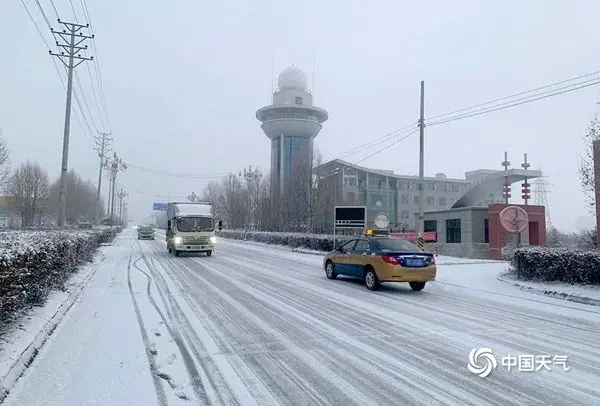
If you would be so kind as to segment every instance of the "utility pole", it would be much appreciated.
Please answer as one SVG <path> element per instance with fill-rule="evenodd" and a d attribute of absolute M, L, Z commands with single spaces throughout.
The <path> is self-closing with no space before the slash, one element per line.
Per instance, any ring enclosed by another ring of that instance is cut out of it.
<path fill-rule="evenodd" d="M 600 250 L 600 140 L 594 140 L 593 143 L 593 150 L 594 170 L 595 192 L 596 223 L 596 240 L 597 246 Z"/>
<path fill-rule="evenodd" d="M 61 170 L 59 194 L 59 207 L 58 226 L 62 228 L 65 224 L 66 214 L 66 194 L 68 163 L 71 107 L 73 76 L 74 69 L 85 61 L 94 59 L 91 57 L 80 56 L 80 52 L 87 49 L 87 46 L 80 46 L 85 40 L 94 38 L 94 36 L 83 35 L 79 32 L 84 28 L 89 28 L 88 24 L 85 25 L 63 22 L 58 18 L 58 23 L 64 26 L 63 31 L 50 30 L 54 35 L 59 37 L 63 42 L 56 40 L 56 45 L 63 50 L 58 53 L 53 53 L 50 49 L 49 54 L 58 57 L 67 69 L 68 77 L 63 142 Z"/>
<path fill-rule="evenodd" d="M 421 81 L 420 98 L 420 116 L 419 123 L 420 135 L 419 168 L 419 204 L 418 227 L 418 245 L 421 250 L 424 250 L 424 130 L 425 126 L 424 107 L 424 81 Z"/>
<path fill-rule="evenodd" d="M 123 218 L 124 210 L 123 212 L 124 206 L 124 200 L 127 196 L 128 195 L 127 192 L 122 189 L 121 189 L 118 194 L 117 196 L 119 200 L 119 213 L 118 217 L 122 224 L 123 222 Z"/>
<path fill-rule="evenodd" d="M 99 169 L 99 173 L 97 189 L 97 222 L 99 222 L 102 215 L 100 208 L 101 208 L 100 202 L 102 177 L 103 169 L 105 164 L 106 154 L 110 150 L 109 144 L 112 140 L 110 137 L 111 133 L 101 133 L 95 137 L 95 149 L 98 154 L 100 162 Z"/>
<path fill-rule="evenodd" d="M 124 171 L 128 168 L 121 158 L 117 156 L 115 151 L 110 158 L 106 160 L 106 169 L 110 170 L 111 180 L 111 185 L 110 208 L 110 215 L 111 223 L 114 223 L 115 206 L 116 190 L 116 178 L 119 171 Z"/>

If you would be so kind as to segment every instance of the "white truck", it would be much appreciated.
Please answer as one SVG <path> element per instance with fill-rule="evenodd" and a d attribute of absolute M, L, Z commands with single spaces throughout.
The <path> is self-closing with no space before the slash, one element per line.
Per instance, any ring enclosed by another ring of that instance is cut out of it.
<path fill-rule="evenodd" d="M 181 203 L 177 202 L 172 202 L 167 204 L 167 216 L 166 239 L 168 252 L 178 256 L 183 252 L 204 252 L 210 257 L 215 247 L 216 240 L 215 233 L 215 221 L 212 212 L 212 207 L 210 202 L 185 202 Z"/>

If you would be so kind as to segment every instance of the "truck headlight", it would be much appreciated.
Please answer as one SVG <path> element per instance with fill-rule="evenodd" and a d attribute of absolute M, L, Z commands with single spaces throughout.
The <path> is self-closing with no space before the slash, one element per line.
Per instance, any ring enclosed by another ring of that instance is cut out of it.
<path fill-rule="evenodd" d="M 217 237 L 215 236 L 211 236 L 209 240 L 211 244 L 215 244 L 217 241 Z"/>
<path fill-rule="evenodd" d="M 174 243 L 175 245 L 179 245 L 183 243 L 182 237 L 178 236 L 174 237 Z"/>

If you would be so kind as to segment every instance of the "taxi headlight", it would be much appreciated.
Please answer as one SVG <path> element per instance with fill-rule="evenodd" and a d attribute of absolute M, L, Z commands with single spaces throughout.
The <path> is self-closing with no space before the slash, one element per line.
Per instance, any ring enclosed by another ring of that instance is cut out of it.
<path fill-rule="evenodd" d="M 215 244 L 217 241 L 217 237 L 215 236 L 211 236 L 209 240 L 211 244 Z"/>
<path fill-rule="evenodd" d="M 182 237 L 178 236 L 174 237 L 174 243 L 175 245 L 179 245 L 183 243 Z"/>

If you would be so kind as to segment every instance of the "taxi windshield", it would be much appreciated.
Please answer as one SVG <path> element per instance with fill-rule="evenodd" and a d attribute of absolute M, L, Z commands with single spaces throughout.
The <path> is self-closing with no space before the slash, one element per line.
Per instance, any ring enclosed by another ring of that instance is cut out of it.
<path fill-rule="evenodd" d="M 380 246 L 380 251 L 408 251 L 413 252 L 418 250 L 417 246 L 407 240 L 402 239 L 386 238 L 378 239 L 376 240 Z"/>

